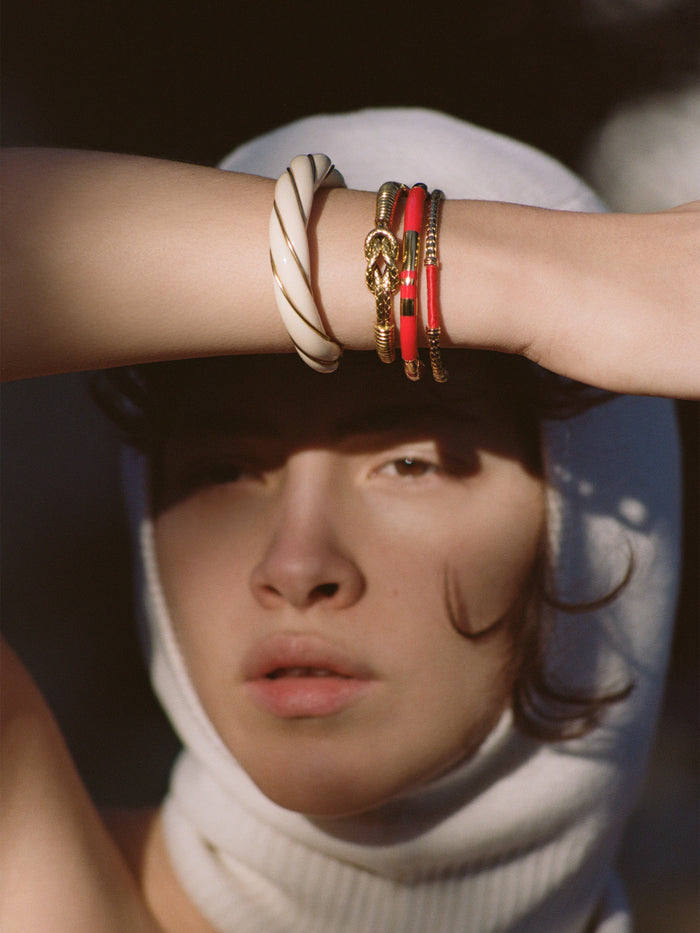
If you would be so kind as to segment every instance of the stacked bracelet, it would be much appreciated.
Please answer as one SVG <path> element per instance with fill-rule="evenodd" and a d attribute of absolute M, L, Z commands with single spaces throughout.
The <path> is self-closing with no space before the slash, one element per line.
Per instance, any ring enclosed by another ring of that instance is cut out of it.
<path fill-rule="evenodd" d="M 425 184 L 417 184 L 412 187 L 408 195 L 404 224 L 401 281 L 401 291 L 400 342 L 405 374 L 412 382 L 420 379 L 421 369 L 417 346 L 417 276 L 420 254 L 420 231 L 422 227 L 425 201 L 427 190 Z"/>
<path fill-rule="evenodd" d="M 443 364 L 439 347 L 440 333 L 438 288 L 437 284 L 439 263 L 438 252 L 438 219 L 440 203 L 444 197 L 443 192 L 436 188 L 431 194 L 430 199 L 425 246 L 425 266 L 427 286 L 428 324 L 426 331 L 428 342 L 431 367 L 434 380 L 441 383 L 447 380 L 448 374 Z"/>
<path fill-rule="evenodd" d="M 326 155 L 298 155 L 277 182 L 270 224 L 270 257 L 278 308 L 296 350 L 308 365 L 320 372 L 333 372 L 337 367 L 343 348 L 326 333 L 314 299 L 310 279 L 310 260 L 306 228 L 315 192 L 321 187 L 344 185 L 344 181 Z M 401 273 L 398 268 L 399 246 L 392 225 L 398 200 L 409 190 L 404 184 L 389 181 L 381 186 L 377 196 L 375 227 L 365 238 L 366 282 L 376 301 L 375 343 L 380 360 L 389 363 L 394 360 L 394 325 L 391 300 L 401 284 L 400 345 L 406 376 L 413 381 L 419 380 L 422 366 L 417 349 L 417 278 L 420 259 L 420 240 L 427 190 L 425 184 L 415 184 L 408 193 L 404 226 Z M 448 374 L 443 365 L 439 347 L 440 329 L 437 284 L 439 263 L 437 246 L 439 207 L 445 195 L 437 188 L 430 196 L 425 245 L 428 315 L 426 330 L 432 374 L 436 382 L 446 382 Z"/>
<path fill-rule="evenodd" d="M 394 324 L 391 301 L 400 284 L 400 344 L 405 375 L 414 382 L 420 378 L 422 368 L 417 345 L 418 316 L 417 309 L 418 296 L 417 279 L 420 260 L 420 234 L 423 224 L 427 187 L 421 183 L 414 185 L 409 192 L 406 186 L 395 182 L 387 182 L 379 189 L 376 206 L 375 227 L 365 238 L 366 282 L 376 301 L 375 343 L 380 360 L 389 363 L 394 360 Z M 432 375 L 436 382 L 446 382 L 448 374 L 442 362 L 439 345 L 441 330 L 439 320 L 438 277 L 439 262 L 437 249 L 439 209 L 444 193 L 437 189 L 431 193 L 426 227 L 425 256 L 428 308 L 427 336 Z M 401 273 L 398 270 L 399 245 L 391 226 L 399 198 L 408 191 L 405 215 Z"/>
<path fill-rule="evenodd" d="M 275 296 L 280 313 L 297 352 L 308 365 L 320 372 L 333 372 L 336 368 L 343 348 L 326 333 L 314 299 L 310 281 L 310 260 L 306 228 L 315 192 L 320 187 L 344 186 L 344 181 L 326 155 L 298 155 L 276 183 L 273 208 L 270 220 L 270 258 L 275 285 Z"/>
<path fill-rule="evenodd" d="M 369 289 L 375 296 L 376 308 L 375 339 L 377 352 L 382 362 L 391 363 L 394 358 L 394 327 L 391 304 L 391 300 L 399 285 L 399 273 L 397 263 L 399 251 L 397 239 L 391 228 L 394 214 L 399 197 L 407 190 L 405 186 L 395 182 L 387 182 L 381 186 L 377 198 L 375 221 L 375 228 L 366 236 L 364 250 L 367 261 L 366 282 Z"/>

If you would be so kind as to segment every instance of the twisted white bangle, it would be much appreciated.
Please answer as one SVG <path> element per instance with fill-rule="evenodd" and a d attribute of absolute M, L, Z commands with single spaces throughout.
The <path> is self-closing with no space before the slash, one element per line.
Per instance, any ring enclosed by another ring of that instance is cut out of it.
<path fill-rule="evenodd" d="M 311 367 L 320 372 L 333 372 L 336 368 L 343 348 L 326 333 L 313 296 L 310 280 L 310 261 L 306 228 L 315 192 L 320 186 L 333 187 L 344 186 L 344 181 L 327 156 L 320 154 L 297 156 L 276 183 L 273 208 L 270 220 L 270 258 L 274 281 L 277 305 L 291 339 L 301 358 Z"/>

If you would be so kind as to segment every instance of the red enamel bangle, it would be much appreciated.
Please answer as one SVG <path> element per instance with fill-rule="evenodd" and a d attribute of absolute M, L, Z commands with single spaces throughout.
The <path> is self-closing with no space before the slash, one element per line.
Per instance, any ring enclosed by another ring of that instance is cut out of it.
<path fill-rule="evenodd" d="M 400 295 L 400 342 L 405 375 L 414 382 L 420 378 L 421 368 L 417 346 L 417 272 L 419 261 L 420 239 L 427 190 L 425 184 L 416 184 L 409 190 L 405 212 Z"/>
<path fill-rule="evenodd" d="M 430 362 L 434 380 L 441 383 L 447 381 L 448 374 L 443 364 L 440 352 L 439 341 L 441 333 L 439 311 L 438 280 L 439 261 L 438 256 L 438 223 L 440 202 L 445 198 L 442 190 L 436 189 L 431 193 L 429 207 L 425 249 L 425 266 L 427 286 L 428 323 L 426 331 L 428 341 Z"/>

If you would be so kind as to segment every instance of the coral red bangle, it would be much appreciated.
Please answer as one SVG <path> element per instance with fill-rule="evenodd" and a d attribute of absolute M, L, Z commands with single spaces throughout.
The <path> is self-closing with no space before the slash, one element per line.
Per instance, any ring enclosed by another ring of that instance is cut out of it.
<path fill-rule="evenodd" d="M 417 184 L 410 189 L 407 201 L 404 224 L 403 253 L 400 294 L 400 340 L 402 357 L 406 376 L 413 381 L 420 379 L 421 369 L 417 346 L 417 271 L 419 262 L 420 232 L 422 226 L 425 201 L 427 190 L 425 185 Z"/>
<path fill-rule="evenodd" d="M 438 284 L 438 275 L 439 263 L 437 246 L 438 240 L 438 219 L 440 203 L 445 197 L 441 190 L 437 189 L 431 192 L 428 218 L 425 249 L 425 266 L 427 285 L 428 325 L 426 331 L 428 342 L 431 367 L 434 380 L 441 383 L 447 381 L 448 374 L 442 362 L 439 345 L 439 340 L 441 333 L 439 311 Z"/>

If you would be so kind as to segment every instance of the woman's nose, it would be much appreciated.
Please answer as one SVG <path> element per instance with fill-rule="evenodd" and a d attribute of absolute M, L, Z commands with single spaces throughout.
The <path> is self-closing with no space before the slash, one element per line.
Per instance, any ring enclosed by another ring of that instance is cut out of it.
<path fill-rule="evenodd" d="M 341 542 L 343 520 L 322 494 L 322 484 L 311 483 L 287 489 L 279 508 L 271 535 L 260 560 L 251 573 L 250 584 L 256 599 L 266 608 L 276 608 L 288 604 L 299 610 L 321 605 L 330 609 L 342 609 L 353 605 L 365 590 L 365 578 L 355 559 Z M 352 522 L 352 513 L 343 519 Z M 330 488 L 328 494 L 334 496 Z"/>

